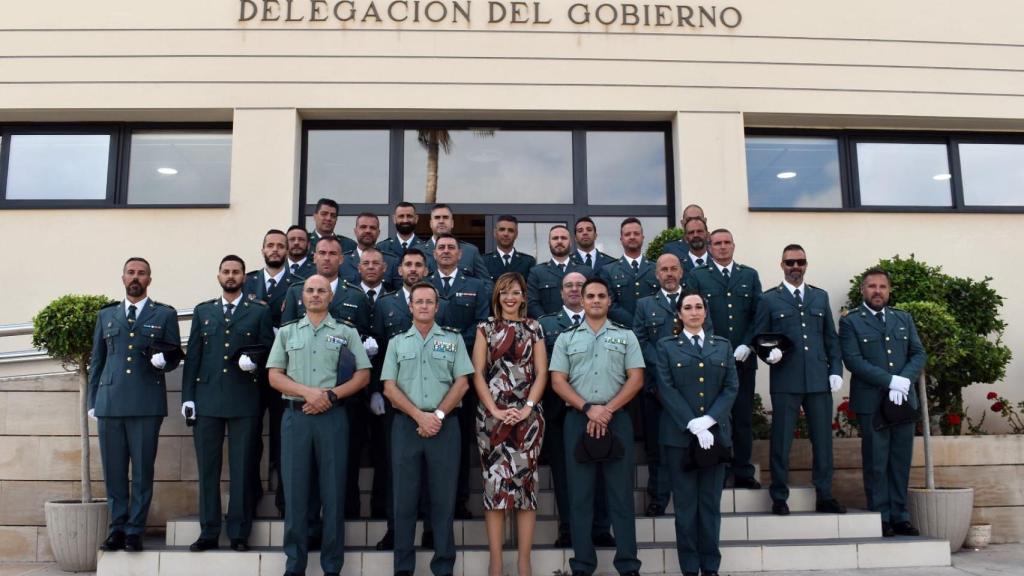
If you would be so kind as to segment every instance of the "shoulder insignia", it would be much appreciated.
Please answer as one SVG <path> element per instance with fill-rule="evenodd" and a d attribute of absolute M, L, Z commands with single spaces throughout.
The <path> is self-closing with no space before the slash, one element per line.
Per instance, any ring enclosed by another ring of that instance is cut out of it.
<path fill-rule="evenodd" d="M 156 306 L 158 306 L 174 310 L 174 309 L 171 305 L 160 302 L 153 300 L 152 299 L 152 303 Z"/>
<path fill-rule="evenodd" d="M 249 301 L 249 303 L 263 307 L 267 307 L 268 305 L 265 301 L 261 300 L 253 299 Z"/>
<path fill-rule="evenodd" d="M 287 321 L 281 324 L 279 328 L 285 328 L 283 327 L 290 325 L 295 324 L 302 318 L 298 318 Z"/>
<path fill-rule="evenodd" d="M 730 341 L 726 338 L 719 335 L 711 335 L 710 338 L 713 341 L 719 341 L 729 343 Z"/>
<path fill-rule="evenodd" d="M 665 336 L 658 339 L 657 342 L 678 340 L 679 336 L 677 335 L 668 335 L 670 336 Z"/>
<path fill-rule="evenodd" d="M 254 270 L 247 273 L 246 274 L 246 278 L 255 278 L 259 275 L 261 271 L 259 270 Z"/>
<path fill-rule="evenodd" d="M 450 326 L 442 326 L 442 329 L 445 331 L 457 334 L 461 334 L 461 332 L 458 328 Z"/>
<path fill-rule="evenodd" d="M 112 300 L 107 303 L 103 305 L 100 309 L 104 309 L 116 306 L 120 304 L 120 301 Z"/>
<path fill-rule="evenodd" d="M 618 328 L 625 330 L 632 330 L 624 325 L 612 320 L 609 320 L 612 325 Z"/>
<path fill-rule="evenodd" d="M 216 304 L 219 300 L 219 298 L 215 298 L 201 302 L 198 306 L 197 304 L 197 308 L 201 306 L 208 305 L 212 305 Z"/>
<path fill-rule="evenodd" d="M 849 310 L 846 306 L 842 306 L 840 310 L 840 317 L 845 317 L 849 314 Z"/>
<path fill-rule="evenodd" d="M 355 328 L 354 324 L 352 324 L 349 320 L 341 318 L 334 318 L 335 321 L 340 324 Z"/>

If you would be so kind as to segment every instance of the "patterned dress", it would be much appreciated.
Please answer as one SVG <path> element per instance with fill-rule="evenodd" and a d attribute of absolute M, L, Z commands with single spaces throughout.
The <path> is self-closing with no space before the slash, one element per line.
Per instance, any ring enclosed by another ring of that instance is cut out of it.
<path fill-rule="evenodd" d="M 511 509 L 537 510 L 538 460 L 541 449 L 544 427 L 540 403 L 535 406 L 529 418 L 513 426 L 506 425 L 493 417 L 480 402 L 477 413 L 477 438 L 480 451 L 484 486 L 483 504 L 485 510 Z M 536 320 L 512 321 L 491 318 L 480 324 L 488 346 L 487 365 L 485 375 L 491 395 L 499 409 L 524 408 L 535 379 L 533 348 L 538 342 L 543 347 L 544 339 L 543 330 Z"/>

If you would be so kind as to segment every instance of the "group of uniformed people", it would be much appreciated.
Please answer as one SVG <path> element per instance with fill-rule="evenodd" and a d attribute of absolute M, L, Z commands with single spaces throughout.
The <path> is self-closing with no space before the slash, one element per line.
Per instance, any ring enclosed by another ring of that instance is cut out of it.
<path fill-rule="evenodd" d="M 836 332 L 826 291 L 804 283 L 807 253 L 795 243 L 782 250 L 783 282 L 763 292 L 757 271 L 734 261 L 734 239 L 726 228 L 709 232 L 701 207 L 692 204 L 683 213 L 684 239 L 670 242 L 654 263 L 643 257 L 643 225 L 634 217 L 620 223 L 621 259 L 596 250 L 597 225 L 588 217 L 549 229 L 550 260 L 540 263 L 515 249 L 519 222 L 509 215 L 497 218 L 495 251 L 487 254 L 455 237 L 452 209 L 440 203 L 430 211 L 431 239 L 416 237 L 417 207 L 403 201 L 393 211 L 397 235 L 379 241 L 379 218 L 366 212 L 357 216 L 353 240 L 335 233 L 338 204 L 326 198 L 317 204 L 313 234 L 298 226 L 266 232 L 262 243 L 263 268 L 247 272 L 241 257 L 225 255 L 217 270 L 221 296 L 195 306 L 186 353 L 182 352 L 175 309 L 149 299 L 150 265 L 143 258 L 129 258 L 122 272 L 126 298 L 99 311 L 90 368 L 89 407 L 97 422 L 112 525 L 103 550 L 142 550 L 159 428 L 167 411 L 165 375 L 184 359 L 181 412 L 193 429 L 198 464 L 201 535 L 190 550 L 217 549 L 221 531 L 220 476 L 224 435 L 229 439 L 230 494 L 226 525 L 231 549 L 246 551 L 255 507 L 262 490 L 258 469 L 264 416 L 269 418 L 271 479 L 285 523 L 286 575 L 305 573 L 307 551 L 320 548 L 323 573 L 338 574 L 344 559 L 344 519 L 360 515 L 358 465 L 367 449 L 374 469 L 370 516 L 388 518 L 388 531 L 376 548 L 394 550 L 394 574 L 413 574 L 415 518 L 426 517 L 422 545 L 436 550 L 430 569 L 439 576 L 454 572 L 453 520 L 472 517 L 467 505 L 476 398 L 467 379 L 477 325 L 489 318 L 493 280 L 510 271 L 526 276 L 528 312 L 543 328 L 551 382 L 541 404 L 547 425 L 543 454 L 550 466 L 559 520 L 558 546 L 573 548 L 572 575 L 589 575 L 598 567 L 594 546 L 616 546 L 615 567 L 622 575 L 639 573 L 633 518 L 634 418 L 644 438 L 649 474 L 647 516 L 661 516 L 673 498 L 680 565 L 685 574 L 718 574 L 721 490 L 730 480 L 736 488 L 760 488 L 751 460 L 754 379 L 758 356 L 770 365 L 773 414 L 770 458 L 772 513 L 786 515 L 788 456 L 799 412 L 806 413 L 813 449 L 818 512 L 845 513 L 832 494 L 832 395 L 842 387 L 842 362 L 852 372 L 851 401 L 861 427 L 865 489 L 870 509 L 881 512 L 883 535 L 916 534 L 905 509 L 914 421 L 881 413 L 886 406 L 918 407 L 913 385 L 926 360 L 910 315 L 888 307 L 890 280 L 883 270 L 871 270 L 861 286 L 864 305 L 844 315 Z"/>

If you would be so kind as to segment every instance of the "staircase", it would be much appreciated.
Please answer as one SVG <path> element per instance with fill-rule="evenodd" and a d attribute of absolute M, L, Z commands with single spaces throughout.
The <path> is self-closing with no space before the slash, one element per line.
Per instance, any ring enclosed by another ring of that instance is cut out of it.
<path fill-rule="evenodd" d="M 788 503 L 792 513 L 784 518 L 770 514 L 771 503 L 767 490 L 724 489 L 722 497 L 722 573 L 769 571 L 950 566 L 948 542 L 921 537 L 882 538 L 878 513 L 852 510 L 844 515 L 814 513 L 814 488 L 793 486 Z M 222 550 L 191 553 L 187 548 L 201 533 L 197 516 L 168 521 L 164 540 L 150 539 L 144 552 L 130 554 L 123 552 L 101 553 L 97 576 L 192 576 L 202 574 L 222 576 L 279 576 L 284 573 L 285 556 L 282 550 L 283 521 L 274 517 L 273 494 L 265 494 L 249 541 L 252 551 L 244 553 L 231 551 L 222 533 Z M 638 464 L 635 478 L 636 534 L 643 574 L 675 574 L 680 572 L 675 547 L 675 530 L 671 503 L 665 517 L 645 518 L 647 466 Z M 375 551 L 374 544 L 385 534 L 385 521 L 363 519 L 346 521 L 346 556 L 343 574 L 353 576 L 392 576 L 392 553 Z M 558 533 L 549 469 L 541 467 L 539 505 L 532 561 L 535 576 L 548 576 L 567 569 L 572 550 L 551 547 Z M 459 549 L 456 564 L 456 575 L 481 576 L 487 573 L 488 561 L 486 534 L 479 497 L 469 499 L 475 519 L 454 522 L 455 541 Z M 505 574 L 515 574 L 516 558 L 512 515 L 507 516 L 504 567 Z M 612 566 L 614 548 L 598 548 L 599 574 L 616 574 Z M 372 469 L 361 469 L 362 511 L 368 511 Z M 428 575 L 431 550 L 417 551 L 417 574 Z M 320 575 L 318 553 L 310 553 L 308 575 Z M 478 469 L 471 470 L 471 481 L 480 477 Z M 418 525 L 416 543 L 423 524 Z"/>

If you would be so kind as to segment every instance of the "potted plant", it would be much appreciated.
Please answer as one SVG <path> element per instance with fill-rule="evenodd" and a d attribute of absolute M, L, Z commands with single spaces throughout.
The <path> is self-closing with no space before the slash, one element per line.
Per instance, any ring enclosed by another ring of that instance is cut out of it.
<path fill-rule="evenodd" d="M 88 369 L 92 346 L 93 331 L 100 308 L 110 302 L 108 297 L 89 295 L 65 295 L 51 302 L 33 318 L 32 346 L 45 350 L 48 355 L 60 361 L 65 369 L 75 371 L 78 377 L 80 401 L 78 415 L 81 445 L 81 500 L 48 501 L 44 507 L 49 540 L 54 556 L 62 570 L 75 572 L 96 570 L 97 552 L 99 545 L 106 536 L 109 520 L 109 511 L 105 499 L 92 499 L 90 468 L 90 441 L 87 415 L 88 403 Z"/>
<path fill-rule="evenodd" d="M 681 240 L 684 236 L 684 232 L 681 228 L 673 227 L 665 230 L 660 233 L 653 239 L 649 242 L 648 247 L 644 255 L 646 259 L 652 262 L 656 262 L 658 258 L 664 251 L 665 245 L 675 241 Z"/>

